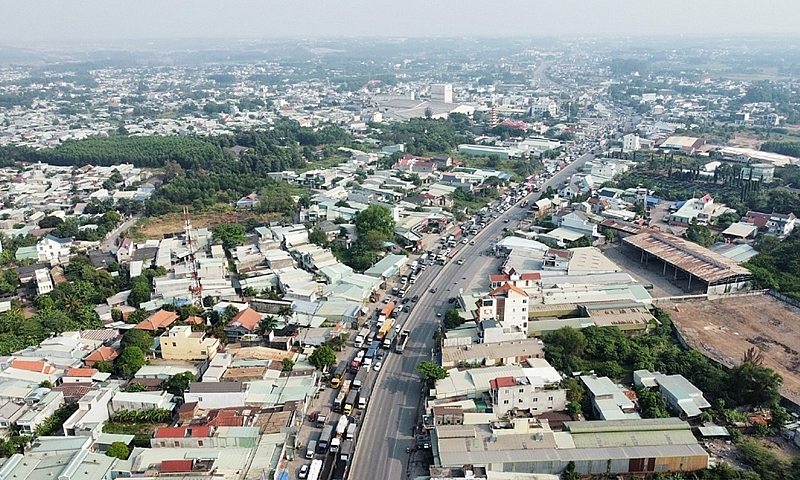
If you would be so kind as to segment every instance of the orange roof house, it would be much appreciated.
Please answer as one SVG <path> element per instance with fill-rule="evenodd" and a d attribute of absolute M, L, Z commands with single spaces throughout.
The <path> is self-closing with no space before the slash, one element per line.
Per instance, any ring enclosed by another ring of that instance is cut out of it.
<path fill-rule="evenodd" d="M 253 333 L 256 329 L 261 318 L 261 314 L 249 307 L 242 310 L 229 321 L 225 329 L 228 339 L 238 339 L 243 335 Z"/>
<path fill-rule="evenodd" d="M 31 371 L 32 372 L 50 375 L 56 372 L 58 370 L 48 363 L 44 361 L 40 361 L 22 360 L 16 359 L 12 361 L 12 367 L 21 370 Z"/>
<path fill-rule="evenodd" d="M 96 363 L 101 362 L 113 362 L 120 354 L 119 350 L 109 347 L 105 346 L 101 346 L 93 352 L 88 355 L 84 360 L 85 365 L 89 367 L 93 367 Z"/>
<path fill-rule="evenodd" d="M 179 317 L 177 313 L 164 310 L 159 310 L 145 320 L 136 325 L 135 328 L 143 330 L 154 331 L 165 329 L 175 322 Z"/>

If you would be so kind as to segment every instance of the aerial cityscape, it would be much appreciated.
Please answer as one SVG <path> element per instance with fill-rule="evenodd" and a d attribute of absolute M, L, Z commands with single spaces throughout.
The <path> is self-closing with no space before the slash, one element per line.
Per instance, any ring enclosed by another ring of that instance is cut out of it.
<path fill-rule="evenodd" d="M 760 480 L 800 479 L 800 328 L 800 211 L 800 47 L 795 24 L 800 5 L 777 1 L 775 13 L 754 12 L 747 2 L 654 6 L 643 2 L 600 0 L 577 10 L 510 0 L 495 8 L 473 1 L 397 6 L 331 2 L 298 16 L 297 6 L 240 0 L 226 8 L 207 0 L 166 6 L 147 0 L 120 5 L 84 0 L 72 4 L 13 2 L 0 30 L 0 480 L 218 479 L 222 480 L 469 479 L 479 480 L 636 479 Z"/>

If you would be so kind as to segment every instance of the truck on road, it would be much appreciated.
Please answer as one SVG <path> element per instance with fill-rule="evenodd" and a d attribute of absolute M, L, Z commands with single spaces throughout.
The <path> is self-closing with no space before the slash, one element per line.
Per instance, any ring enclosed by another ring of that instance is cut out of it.
<path fill-rule="evenodd" d="M 308 480 L 319 480 L 323 465 L 323 461 L 320 459 L 316 459 L 312 461 L 309 469 Z"/>
<path fill-rule="evenodd" d="M 338 365 L 335 371 L 331 380 L 331 387 L 335 389 L 340 387 L 343 378 L 347 371 L 347 362 L 343 359 Z"/>
<path fill-rule="evenodd" d="M 318 428 L 322 428 L 330 417 L 331 411 L 330 407 L 326 407 L 328 406 L 322 408 L 318 414 L 316 420 Z"/>
<path fill-rule="evenodd" d="M 334 401 L 333 408 L 334 412 L 341 412 L 343 409 L 344 403 L 350 390 L 351 382 L 350 380 L 345 380 L 343 383 L 341 388 Z"/>
<path fill-rule="evenodd" d="M 403 330 L 400 334 L 396 341 L 395 346 L 395 352 L 402 354 L 409 339 L 410 334 L 409 330 Z"/>
<path fill-rule="evenodd" d="M 380 311 L 378 319 L 378 325 L 381 325 L 389 318 L 395 307 L 395 302 L 391 301 Z"/>
<path fill-rule="evenodd" d="M 354 342 L 354 346 L 357 348 L 362 348 L 370 332 L 370 328 L 362 328 L 356 336 Z"/>
<path fill-rule="evenodd" d="M 393 323 L 394 325 L 394 319 L 388 318 L 381 326 L 381 327 L 376 335 L 376 340 L 382 341 L 385 337 L 388 332 L 392 331 Z"/>
<path fill-rule="evenodd" d="M 334 424 L 327 424 L 324 428 L 317 444 L 316 450 L 318 454 L 326 454 L 330 446 L 331 439 L 333 438 Z"/>
<path fill-rule="evenodd" d="M 390 330 L 385 336 L 382 342 L 382 348 L 387 350 L 391 349 L 392 344 L 394 340 L 396 334 L 396 330 Z"/>
<path fill-rule="evenodd" d="M 364 350 L 359 350 L 355 357 L 351 362 L 349 368 L 351 373 L 357 373 L 361 366 L 362 362 L 364 358 Z"/>
<path fill-rule="evenodd" d="M 364 386 L 359 389 L 358 394 L 358 408 L 362 410 L 366 407 L 371 391 L 370 387 Z"/>
<path fill-rule="evenodd" d="M 358 398 L 358 391 L 351 389 L 346 398 L 343 410 L 344 415 L 350 415 L 352 412 L 357 402 Z"/>

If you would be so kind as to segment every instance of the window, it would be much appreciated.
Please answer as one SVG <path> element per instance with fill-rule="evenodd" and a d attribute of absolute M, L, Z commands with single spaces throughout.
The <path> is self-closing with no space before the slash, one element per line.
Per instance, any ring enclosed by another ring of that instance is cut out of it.
<path fill-rule="evenodd" d="M 553 401 L 553 397 L 551 395 L 549 398 L 548 396 L 548 401 L 552 402 Z"/>
<path fill-rule="evenodd" d="M 172 347 L 176 347 L 176 342 L 172 342 Z"/>
<path fill-rule="evenodd" d="M 523 299 L 522 302 L 524 304 L 528 303 L 527 302 L 527 299 Z"/>
<path fill-rule="evenodd" d="M 522 388 L 520 388 L 519 391 L 519 393 L 524 393 L 524 389 Z"/>
<path fill-rule="evenodd" d="M 166 447 L 166 443 L 165 441 L 161 441 L 160 444 L 161 447 Z"/>
<path fill-rule="evenodd" d="M 198 445 L 199 447 L 203 447 L 204 445 L 204 441 L 202 440 L 198 440 Z"/>
<path fill-rule="evenodd" d="M 507 405 L 509 404 L 509 400 L 504 400 L 504 402 L 502 402 L 506 405 Z"/>
<path fill-rule="evenodd" d="M 533 402 L 538 402 L 538 397 L 534 397 L 533 400 Z"/>
<path fill-rule="evenodd" d="M 178 441 L 174 441 L 174 446 L 176 447 L 180 447 L 180 442 Z"/>
<path fill-rule="evenodd" d="M 521 397 L 518 401 L 518 403 L 521 403 L 519 404 L 523 403 L 523 399 Z"/>

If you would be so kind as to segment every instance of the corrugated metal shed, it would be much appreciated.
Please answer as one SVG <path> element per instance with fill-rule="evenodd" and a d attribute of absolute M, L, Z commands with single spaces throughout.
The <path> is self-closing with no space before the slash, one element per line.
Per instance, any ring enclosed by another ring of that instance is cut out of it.
<path fill-rule="evenodd" d="M 649 231 L 624 238 L 623 242 L 635 247 L 708 283 L 716 282 L 737 276 L 750 276 L 750 271 L 740 266 L 734 261 L 724 256 L 676 236 L 654 231 Z"/>

